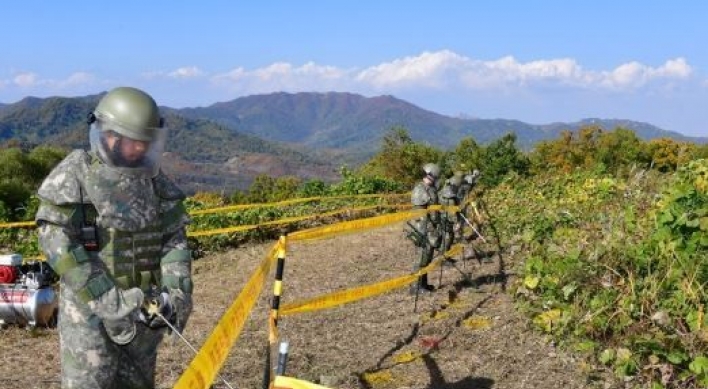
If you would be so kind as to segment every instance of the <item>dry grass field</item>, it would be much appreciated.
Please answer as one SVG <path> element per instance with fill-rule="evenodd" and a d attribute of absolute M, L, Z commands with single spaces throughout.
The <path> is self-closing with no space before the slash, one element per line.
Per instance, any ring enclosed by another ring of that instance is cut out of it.
<path fill-rule="evenodd" d="M 279 324 L 280 339 L 289 341 L 288 375 L 337 388 L 385 389 L 390 388 L 484 389 L 556 388 L 610 388 L 615 384 L 589 379 L 581 360 L 554 347 L 552 343 L 529 326 L 527 318 L 516 313 L 506 286 L 513 281 L 513 275 L 505 274 L 503 269 L 513 269 L 515 258 L 505 249 L 485 248 L 493 262 L 484 264 L 472 255 L 468 246 L 466 258 L 431 274 L 432 283 L 440 287 L 434 293 L 421 295 L 414 313 L 414 299 L 405 287 L 386 294 L 327 310 L 281 317 Z M 410 272 L 417 251 L 405 238 L 402 224 L 363 233 L 289 245 L 283 284 L 282 303 L 400 276 Z M 273 244 L 243 246 L 228 252 L 210 254 L 194 262 L 195 310 L 184 334 L 198 349 Z M 15 327 L 0 330 L 0 389 L 59 388 L 58 336 L 54 329 L 29 330 Z M 272 279 L 264 288 L 259 300 L 220 373 L 234 388 L 261 388 L 268 339 L 267 320 L 272 290 Z M 176 338 L 167 340 L 160 349 L 157 380 L 159 387 L 170 388 L 193 358 L 193 352 Z M 217 380 L 214 388 L 227 388 Z"/>

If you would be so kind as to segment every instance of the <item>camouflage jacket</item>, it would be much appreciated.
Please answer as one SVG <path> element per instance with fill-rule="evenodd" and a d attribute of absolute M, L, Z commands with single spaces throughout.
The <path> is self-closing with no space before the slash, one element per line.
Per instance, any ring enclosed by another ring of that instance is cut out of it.
<path fill-rule="evenodd" d="M 191 256 L 187 250 L 186 227 L 189 220 L 182 202 L 185 197 L 182 191 L 161 172 L 154 177 L 129 174 L 108 166 L 93 154 L 80 150 L 74 150 L 45 179 L 38 192 L 41 203 L 36 216 L 40 231 L 40 243 L 50 265 L 62 277 L 62 281 L 86 301 L 93 300 L 114 286 L 124 288 L 139 287 L 145 291 L 152 286 L 165 286 L 191 293 Z M 90 248 L 87 243 L 86 225 L 94 227 L 96 247 Z"/>

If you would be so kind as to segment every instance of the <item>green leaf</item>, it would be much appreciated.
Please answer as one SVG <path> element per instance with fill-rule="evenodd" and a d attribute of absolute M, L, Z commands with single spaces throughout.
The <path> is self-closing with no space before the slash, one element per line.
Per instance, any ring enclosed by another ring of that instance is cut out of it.
<path fill-rule="evenodd" d="M 577 289 L 577 285 L 574 283 L 572 283 L 567 285 L 562 288 L 563 295 L 565 300 L 569 300 L 569 299 L 574 293 Z"/>
<path fill-rule="evenodd" d="M 708 231 L 708 217 L 701 217 L 699 220 L 699 224 L 701 232 L 702 231 Z"/>
<path fill-rule="evenodd" d="M 708 358 L 704 356 L 697 356 L 689 365 L 689 369 L 696 374 L 707 374 L 708 372 Z"/>
<path fill-rule="evenodd" d="M 598 360 L 602 363 L 606 365 L 610 364 L 614 359 L 615 357 L 615 353 L 614 349 L 606 349 L 602 351 L 598 357 Z"/>
<path fill-rule="evenodd" d="M 662 224 L 667 224 L 673 221 L 675 219 L 674 218 L 671 212 L 665 211 L 659 217 L 658 221 Z"/>
<path fill-rule="evenodd" d="M 669 353 L 666 357 L 668 361 L 675 365 L 677 365 L 681 364 L 687 360 L 688 360 L 688 355 L 684 352 L 679 351 L 676 351 Z"/>
<path fill-rule="evenodd" d="M 538 285 L 540 281 L 539 277 L 529 275 L 524 278 L 524 286 L 531 290 L 535 289 Z"/>
<path fill-rule="evenodd" d="M 652 382 L 651 385 L 650 389 L 665 389 L 664 385 L 663 385 L 659 382 Z"/>
<path fill-rule="evenodd" d="M 692 228 L 700 227 L 699 226 L 700 224 L 700 220 L 698 219 L 691 219 L 686 221 L 686 226 Z"/>
<path fill-rule="evenodd" d="M 597 343 L 592 341 L 584 341 L 577 343 L 575 346 L 575 350 L 581 352 L 589 351 L 593 351 L 597 345 Z"/>

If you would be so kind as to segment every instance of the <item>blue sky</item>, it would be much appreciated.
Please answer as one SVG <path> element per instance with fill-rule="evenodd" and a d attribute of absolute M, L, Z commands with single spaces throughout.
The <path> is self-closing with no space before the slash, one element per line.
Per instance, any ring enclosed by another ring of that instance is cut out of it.
<path fill-rule="evenodd" d="M 591 117 L 637 120 L 689 135 L 708 137 L 708 1 L 604 0 L 585 1 L 535 0 L 441 0 L 435 1 L 391 0 L 191 1 L 183 0 L 61 1 L 13 0 L 3 2 L 0 29 L 0 103 L 13 103 L 26 96 L 79 96 L 96 93 L 121 85 L 139 86 L 154 95 L 159 104 L 174 107 L 203 106 L 244 96 L 279 91 L 353 92 L 366 96 L 393 95 L 425 109 L 452 116 L 514 119 L 536 124 L 578 120 Z"/>

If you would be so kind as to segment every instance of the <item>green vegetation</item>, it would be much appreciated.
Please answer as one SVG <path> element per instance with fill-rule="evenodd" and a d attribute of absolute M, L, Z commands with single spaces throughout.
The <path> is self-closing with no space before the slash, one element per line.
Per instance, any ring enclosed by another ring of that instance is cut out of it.
<path fill-rule="evenodd" d="M 586 353 L 594 361 L 605 365 L 621 377 L 633 378 L 638 387 L 705 387 L 708 383 L 704 364 L 708 355 L 708 329 L 704 311 L 708 301 L 705 286 L 708 279 L 708 159 L 689 161 L 670 174 L 630 167 L 620 176 L 578 169 L 566 174 L 551 172 L 528 179 L 509 177 L 485 195 L 484 200 L 505 245 L 517 247 L 522 254 L 519 271 L 520 275 L 515 291 L 521 308 L 528 313 L 539 329 L 552 335 L 560 343 Z"/>

